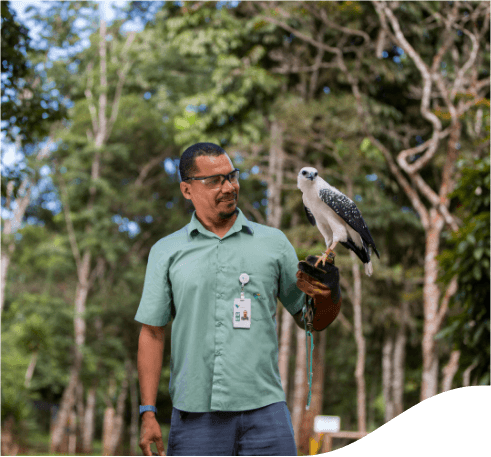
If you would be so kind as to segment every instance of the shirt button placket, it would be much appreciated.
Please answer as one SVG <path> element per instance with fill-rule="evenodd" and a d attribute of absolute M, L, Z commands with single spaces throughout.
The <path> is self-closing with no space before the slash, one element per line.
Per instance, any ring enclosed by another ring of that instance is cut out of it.
<path fill-rule="evenodd" d="M 222 398 L 224 394 L 222 378 L 223 371 L 222 362 L 223 364 L 222 349 L 224 340 L 224 336 L 225 329 L 221 322 L 223 318 L 223 308 L 224 304 L 222 301 L 224 294 L 222 293 L 220 288 L 223 284 L 224 279 L 220 260 L 220 252 L 223 246 L 222 241 L 224 240 L 218 240 L 216 254 L 217 255 L 216 262 L 217 267 L 216 274 L 216 296 L 215 319 L 216 323 L 215 334 L 215 343 L 214 364 L 212 385 L 211 406 L 212 409 L 219 409 L 222 405 Z"/>

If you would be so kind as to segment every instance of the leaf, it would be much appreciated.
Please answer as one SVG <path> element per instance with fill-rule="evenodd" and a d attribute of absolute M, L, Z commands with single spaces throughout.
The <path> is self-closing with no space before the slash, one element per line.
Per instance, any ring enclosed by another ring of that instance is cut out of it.
<path fill-rule="evenodd" d="M 474 250 L 473 255 L 474 259 L 477 261 L 479 261 L 481 258 L 484 252 L 484 249 L 482 248 L 478 248 Z"/>
<path fill-rule="evenodd" d="M 478 281 L 481 279 L 482 275 L 481 269 L 479 265 L 477 264 L 475 264 L 473 270 L 473 274 L 474 278 Z"/>

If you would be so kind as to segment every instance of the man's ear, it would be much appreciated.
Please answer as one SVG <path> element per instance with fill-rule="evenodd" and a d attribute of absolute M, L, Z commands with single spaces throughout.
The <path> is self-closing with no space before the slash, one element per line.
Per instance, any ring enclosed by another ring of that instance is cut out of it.
<path fill-rule="evenodd" d="M 189 184 L 185 182 L 181 182 L 180 185 L 180 189 L 185 199 L 191 200 L 191 197 L 190 188 Z"/>

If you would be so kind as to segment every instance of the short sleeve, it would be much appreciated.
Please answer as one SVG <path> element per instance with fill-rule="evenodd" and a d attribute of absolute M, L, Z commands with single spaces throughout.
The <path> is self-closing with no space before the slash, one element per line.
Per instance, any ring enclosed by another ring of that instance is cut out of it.
<path fill-rule="evenodd" d="M 280 264 L 280 273 L 278 297 L 283 305 L 291 315 L 294 315 L 302 309 L 304 302 L 305 295 L 296 285 L 297 280 L 296 275 L 298 268 L 298 258 L 293 247 L 284 234 L 283 235 L 284 239 Z"/>
<path fill-rule="evenodd" d="M 155 326 L 164 326 L 171 320 L 172 298 L 171 288 L 168 278 L 168 259 L 157 246 L 153 246 L 150 251 L 147 266 L 142 296 L 137 312 L 135 316 L 135 320 L 144 324 Z"/>

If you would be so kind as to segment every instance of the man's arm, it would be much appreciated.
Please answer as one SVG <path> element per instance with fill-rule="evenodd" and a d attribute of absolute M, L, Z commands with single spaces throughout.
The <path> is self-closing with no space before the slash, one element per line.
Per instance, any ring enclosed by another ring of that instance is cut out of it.
<path fill-rule="evenodd" d="M 142 405 L 156 405 L 156 399 L 161 373 L 165 338 L 164 327 L 158 327 L 142 324 L 142 327 L 139 338 L 138 353 L 138 370 L 141 399 Z M 165 455 L 160 426 L 157 421 L 154 412 L 149 411 L 142 413 L 142 422 L 140 438 L 140 447 L 145 455 L 153 455 L 150 446 L 153 441 L 156 444 L 159 455 Z"/>

